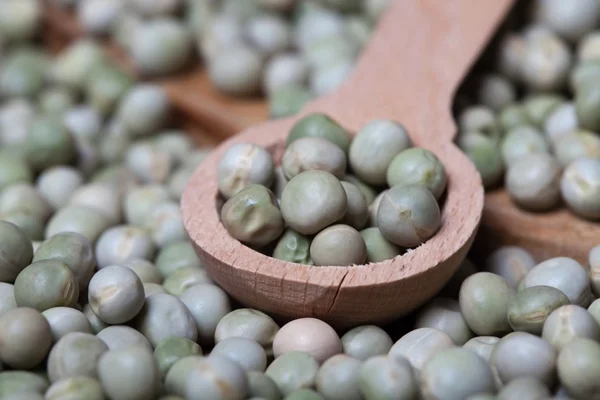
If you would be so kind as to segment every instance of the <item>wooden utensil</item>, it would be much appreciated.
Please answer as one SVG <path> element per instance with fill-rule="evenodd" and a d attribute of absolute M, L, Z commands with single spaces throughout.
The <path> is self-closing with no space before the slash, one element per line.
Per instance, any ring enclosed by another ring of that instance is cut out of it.
<path fill-rule="evenodd" d="M 452 142 L 456 129 L 450 109 L 456 87 L 511 6 L 511 0 L 488 2 L 465 0 L 442 2 L 435 0 L 396 0 L 386 13 L 350 77 L 338 90 L 311 103 L 298 116 L 253 127 L 226 141 L 201 164 L 189 182 L 182 199 L 182 210 L 185 225 L 200 258 L 216 282 L 240 302 L 281 317 L 315 316 L 338 326 L 347 326 L 370 322 L 386 322 L 413 310 L 439 291 L 455 271 L 471 246 L 481 215 L 484 197 L 482 185 L 475 167 Z M 284 150 L 285 139 L 291 127 L 299 118 L 313 112 L 324 112 L 353 132 L 371 120 L 381 118 L 396 119 L 406 126 L 415 145 L 433 150 L 444 164 L 449 178 L 441 229 L 435 236 L 416 249 L 386 262 L 352 267 L 312 267 L 275 260 L 249 248 L 229 236 L 219 219 L 220 202 L 217 187 L 217 164 L 224 152 L 235 143 L 254 143 L 269 148 L 278 163 Z"/>

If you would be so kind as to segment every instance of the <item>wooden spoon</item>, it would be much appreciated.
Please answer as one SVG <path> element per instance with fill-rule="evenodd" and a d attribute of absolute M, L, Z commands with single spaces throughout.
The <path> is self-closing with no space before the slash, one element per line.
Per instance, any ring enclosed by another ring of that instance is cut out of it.
<path fill-rule="evenodd" d="M 215 281 L 241 303 L 284 318 L 314 316 L 338 326 L 349 326 L 370 322 L 386 322 L 412 311 L 436 294 L 454 273 L 470 248 L 479 223 L 483 206 L 484 194 L 479 175 L 471 162 L 452 142 L 457 129 L 451 114 L 451 105 L 456 88 L 512 4 L 512 0 L 479 1 L 397 0 L 384 15 L 352 74 L 338 90 L 311 103 L 295 117 L 255 126 L 221 144 L 199 167 L 190 180 L 182 199 L 182 210 L 185 226 L 203 263 Z M 235 143 L 254 143 L 269 148 L 278 163 L 284 150 L 285 139 L 292 125 L 301 117 L 312 112 L 321 112 L 329 115 L 351 131 L 356 131 L 367 122 L 381 118 L 396 119 L 406 126 L 415 145 L 433 150 L 445 165 L 449 180 L 440 231 L 420 247 L 388 261 L 354 267 L 314 267 L 285 262 L 264 255 L 247 247 L 230 237 L 220 221 L 219 213 L 222 202 L 219 198 L 217 184 L 217 164 L 224 152 Z"/>

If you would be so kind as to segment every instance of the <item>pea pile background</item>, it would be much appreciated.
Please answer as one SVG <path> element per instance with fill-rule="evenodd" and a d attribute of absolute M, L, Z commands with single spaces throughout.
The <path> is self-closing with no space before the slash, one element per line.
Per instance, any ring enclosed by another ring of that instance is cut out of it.
<path fill-rule="evenodd" d="M 440 294 L 413 315 L 385 327 L 366 325 L 339 333 L 323 321 L 307 318 L 287 322 L 275 320 L 260 311 L 240 307 L 209 278 L 183 228 L 178 202 L 187 179 L 211 148 L 196 148 L 186 132 L 179 131 L 166 95 L 158 85 L 136 82 L 109 62 L 93 41 L 81 40 L 53 57 L 34 42 L 41 15 L 36 1 L 7 0 L 0 13 L 0 294 L 0 400 L 148 399 L 301 400 L 458 399 L 600 399 L 600 260 L 600 247 L 591 248 L 586 266 L 566 257 L 538 261 L 524 249 L 506 246 L 492 253 L 478 266 L 466 260 Z M 535 95 L 513 109 L 492 105 L 505 81 L 485 79 L 471 94 L 493 112 L 463 112 L 463 120 L 492 121 L 491 128 L 463 129 L 464 147 L 487 182 L 486 168 L 495 164 L 479 162 L 505 157 L 494 130 L 510 121 L 537 121 L 532 127 L 521 123 L 517 141 L 539 136 L 529 133 L 548 124 L 545 110 L 556 101 L 556 94 Z M 592 44 L 594 30 L 600 26 L 600 4 L 594 0 L 562 1 L 536 1 L 539 16 L 555 33 L 535 29 L 536 40 L 551 40 L 549 55 L 563 54 L 585 35 Z M 574 90 L 578 128 L 590 130 L 574 147 L 593 159 L 595 129 L 578 115 L 579 94 L 594 111 L 593 96 L 580 94 L 594 89 L 595 61 L 577 61 L 585 90 Z M 555 89 L 551 80 L 520 86 L 519 92 Z M 553 196 L 514 192 L 517 199 L 541 202 Z M 561 163 L 555 143 L 550 163 Z M 593 54 L 594 45 L 581 53 Z"/>

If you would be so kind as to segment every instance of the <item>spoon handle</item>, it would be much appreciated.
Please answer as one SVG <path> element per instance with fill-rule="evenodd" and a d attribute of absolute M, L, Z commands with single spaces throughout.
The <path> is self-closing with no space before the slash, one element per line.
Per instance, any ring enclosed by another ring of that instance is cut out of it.
<path fill-rule="evenodd" d="M 429 132 L 414 132 L 418 135 L 435 134 L 437 139 L 442 133 L 450 139 L 455 132 L 431 132 L 436 129 L 427 121 L 443 118 L 454 126 L 450 114 L 451 101 L 456 88 L 481 50 L 507 14 L 514 0 L 481 1 L 477 0 L 396 0 L 382 17 L 374 34 L 349 78 L 334 92 L 309 108 L 327 108 L 331 114 L 342 114 L 351 125 L 360 125 L 363 121 L 376 118 L 395 118 L 419 129 L 426 128 Z"/>

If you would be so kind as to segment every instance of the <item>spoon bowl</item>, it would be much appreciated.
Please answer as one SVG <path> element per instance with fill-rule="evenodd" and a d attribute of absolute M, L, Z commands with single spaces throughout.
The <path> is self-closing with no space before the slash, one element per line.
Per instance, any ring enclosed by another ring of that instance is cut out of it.
<path fill-rule="evenodd" d="M 337 90 L 312 102 L 294 117 L 255 126 L 224 142 L 200 165 L 191 178 L 182 197 L 182 212 L 185 226 L 201 260 L 215 281 L 234 298 L 244 305 L 260 309 L 280 318 L 317 317 L 341 328 L 367 323 L 385 323 L 414 310 L 436 294 L 450 278 L 464 259 L 473 241 L 482 214 L 484 195 L 481 180 L 473 164 L 452 142 L 456 128 L 450 112 L 453 95 L 460 81 L 512 4 L 512 0 L 499 0 L 493 3 L 467 1 L 440 2 L 434 0 L 398 1 L 391 5 L 353 72 Z M 269 149 L 278 164 L 284 151 L 286 137 L 294 123 L 304 116 L 315 112 L 325 113 L 353 133 L 372 119 L 396 119 L 407 128 L 414 145 L 429 149 L 439 157 L 446 169 L 448 184 L 442 207 L 442 226 L 434 236 L 417 248 L 391 260 L 359 266 L 337 267 L 330 266 L 318 267 L 289 263 L 261 254 L 229 236 L 220 220 L 221 201 L 216 180 L 218 162 L 228 148 L 237 143 L 253 143 Z"/>

